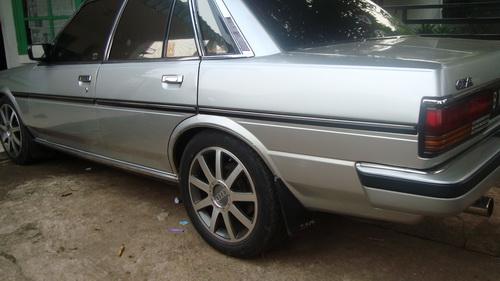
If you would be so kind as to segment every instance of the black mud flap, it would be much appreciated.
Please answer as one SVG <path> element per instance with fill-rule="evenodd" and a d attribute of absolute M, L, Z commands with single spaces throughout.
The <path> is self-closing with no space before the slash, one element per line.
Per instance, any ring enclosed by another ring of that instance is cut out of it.
<path fill-rule="evenodd" d="M 279 178 L 275 180 L 277 186 L 281 209 L 287 230 L 288 234 L 291 236 L 299 232 L 309 228 L 315 224 L 315 220 L 313 218 L 313 213 L 307 210 L 289 190 L 285 185 Z"/>

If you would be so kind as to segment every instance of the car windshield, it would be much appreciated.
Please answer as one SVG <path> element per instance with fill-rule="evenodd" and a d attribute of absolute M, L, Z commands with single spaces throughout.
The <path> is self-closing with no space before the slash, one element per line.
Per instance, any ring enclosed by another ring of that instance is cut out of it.
<path fill-rule="evenodd" d="M 381 38 L 412 34 L 411 30 L 402 24 L 388 13 L 370 0 L 244 0 L 274 38 L 283 50 L 291 50 L 338 43 L 348 41 L 361 41 L 376 38 Z"/>

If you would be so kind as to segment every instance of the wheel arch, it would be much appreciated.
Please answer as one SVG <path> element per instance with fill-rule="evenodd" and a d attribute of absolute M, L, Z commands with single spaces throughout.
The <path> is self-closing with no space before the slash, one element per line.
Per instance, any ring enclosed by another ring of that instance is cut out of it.
<path fill-rule="evenodd" d="M 266 147 L 262 144 L 256 136 L 239 124 L 230 118 L 210 115 L 196 115 L 181 122 L 173 132 L 170 138 L 168 146 L 168 157 L 174 173 L 178 174 L 178 168 L 180 165 L 180 159 L 187 144 L 192 137 L 204 130 L 216 130 L 234 136 L 248 145 L 259 155 L 274 176 L 282 213 L 287 231 L 290 235 L 300 231 L 310 220 L 310 214 L 299 200 L 297 191 L 282 178 L 271 158 Z"/>
<path fill-rule="evenodd" d="M 187 119 L 180 123 L 173 132 L 170 138 L 168 146 L 168 158 L 174 173 L 178 174 L 178 169 L 183 152 L 187 144 L 192 137 L 203 130 L 217 130 L 233 136 L 250 146 L 262 159 L 270 170 L 276 177 L 280 177 L 279 173 L 270 156 L 269 156 L 267 148 L 248 130 L 236 122 L 226 117 L 207 115 L 200 114 Z"/>
<path fill-rule="evenodd" d="M 23 113 L 18 104 L 17 101 L 11 91 L 6 87 L 4 87 L 0 86 L 0 98 L 5 97 L 13 104 L 19 116 L 20 119 L 21 117 L 22 122 L 24 122 L 24 118 Z"/>

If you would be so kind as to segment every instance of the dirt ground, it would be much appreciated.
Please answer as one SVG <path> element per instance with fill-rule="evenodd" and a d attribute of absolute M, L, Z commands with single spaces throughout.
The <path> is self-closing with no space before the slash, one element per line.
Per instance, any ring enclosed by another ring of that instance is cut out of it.
<path fill-rule="evenodd" d="M 316 226 L 299 234 L 282 247 L 254 260 L 239 260 L 219 254 L 204 243 L 190 224 L 183 226 L 178 223 L 187 219 L 183 206 L 173 203 L 178 191 L 174 185 L 131 174 L 67 156 L 58 157 L 31 166 L 20 167 L 0 158 L 0 280 L 291 280 L 406 280 L 500 280 L 500 210 L 488 219 L 465 214 L 447 219 L 428 219 L 417 225 L 410 226 L 361 220 L 333 215 L 321 215 Z M 168 231 L 172 227 L 183 227 L 186 232 L 176 234 Z M 499 188 L 493 188 L 491 193 L 500 200 Z"/>

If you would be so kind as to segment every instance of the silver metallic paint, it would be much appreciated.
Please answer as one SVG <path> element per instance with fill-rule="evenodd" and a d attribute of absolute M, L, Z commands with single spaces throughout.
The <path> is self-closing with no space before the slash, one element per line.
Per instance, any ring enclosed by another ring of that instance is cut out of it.
<path fill-rule="evenodd" d="M 257 111 L 263 111 L 320 116 L 342 119 L 355 119 L 370 120 L 374 122 L 394 122 L 410 124 L 418 124 L 420 103 L 423 96 L 438 96 L 437 79 L 437 71 L 429 69 L 371 66 L 349 66 L 346 61 L 332 58 L 302 54 L 280 54 L 272 56 L 248 59 L 216 61 L 204 61 L 200 70 L 200 86 L 199 106 Z M 385 84 L 379 81 L 392 81 Z M 364 77 L 361 82 L 359 77 Z M 223 83 L 225 87 L 219 87 Z"/>
<path fill-rule="evenodd" d="M 28 99 L 29 109 L 22 115 L 23 122 L 43 138 L 58 143 L 64 143 L 75 148 L 93 152 L 98 143 L 99 135 L 99 125 L 94 107 L 90 105 L 35 99 Z M 9 88 L 17 92 L 38 93 L 48 95 L 95 99 L 95 91 L 96 79 L 90 83 L 83 83 L 78 81 L 79 76 L 84 75 L 98 76 L 99 64 L 84 64 L 46 65 L 41 64 L 25 66 L 18 69 L 23 73 L 15 84 L 11 84 Z"/>
<path fill-rule="evenodd" d="M 372 188 L 364 187 L 369 201 L 375 207 L 407 213 L 419 214 L 429 216 L 445 216 L 456 215 L 464 210 L 473 203 L 490 189 L 497 184 L 500 177 L 500 169 L 499 167 L 483 180 L 473 189 L 466 194 L 458 198 L 447 199 L 441 198 L 434 198 L 390 191 Z"/>
<path fill-rule="evenodd" d="M 5 97 L 11 101 L 14 106 L 14 107 L 18 113 L 21 120 L 24 120 L 24 114 L 28 112 L 29 111 L 28 100 L 25 98 L 15 98 L 8 87 L 2 86 L 0 84 L 0 97 L 4 96 Z M 0 78 L 1 80 L 1 75 Z"/>
<path fill-rule="evenodd" d="M 500 137 L 491 137 L 458 156 L 452 161 L 436 169 L 428 170 L 419 170 L 395 168 L 383 165 L 366 163 L 361 162 L 357 164 L 357 169 L 366 174 L 371 174 L 380 176 L 393 177 L 404 180 L 436 184 L 457 184 L 471 177 L 490 161 L 500 154 Z"/>
<path fill-rule="evenodd" d="M 37 141 L 48 146 L 111 165 L 175 181 L 177 171 L 173 157 L 176 141 L 187 131 L 199 128 L 218 129 L 238 137 L 256 151 L 276 177 L 282 179 L 293 194 L 308 208 L 393 221 L 414 221 L 424 214 L 443 214 L 457 211 L 486 190 L 492 179 L 498 178 L 498 170 L 469 194 L 450 204 L 435 200 L 363 188 L 356 174 L 356 162 L 370 162 L 402 169 L 428 169 L 445 162 L 472 146 L 482 147 L 479 143 L 498 130 L 500 119 L 494 120 L 487 131 L 453 150 L 433 159 L 418 158 L 418 135 L 401 134 L 298 124 L 290 124 L 241 118 L 151 110 L 13 97 L 10 91 L 158 103 L 254 111 L 269 111 L 287 114 L 311 115 L 350 120 L 368 120 L 372 122 L 418 125 L 421 100 L 427 97 L 456 96 L 472 91 L 500 76 L 500 71 L 496 66 L 500 59 L 499 42 L 411 37 L 343 44 L 284 53 L 241 0 L 223 0 L 256 57 L 227 59 L 202 57 L 201 66 L 198 60 L 161 61 L 47 66 L 29 65 L 0 73 L 0 92 L 12 100 L 25 124 L 39 132 Z M 461 92 L 454 90 L 454 80 L 473 76 L 476 86 Z M 186 78 L 181 87 L 161 83 L 162 75 L 181 74 Z M 78 75 L 97 77 L 90 85 L 79 85 Z M 457 174 L 466 170 L 467 160 L 455 162 Z"/>
<path fill-rule="evenodd" d="M 367 202 L 361 185 L 357 177 L 354 162 L 304 155 L 271 151 L 251 132 L 246 129 L 239 120 L 217 116 L 199 114 L 183 121 L 174 131 L 169 142 L 169 157 L 174 173 L 177 173 L 175 162 L 173 158 L 176 141 L 185 133 L 191 130 L 200 128 L 221 130 L 230 134 L 245 142 L 259 154 L 276 177 L 282 179 L 284 183 L 296 198 L 309 209 L 334 212 L 393 221 L 412 222 L 420 219 L 420 215 L 407 214 L 393 211 L 374 208 Z M 315 180 L 310 182 L 311 177 Z"/>
<path fill-rule="evenodd" d="M 100 153 L 109 157 L 143 165 L 161 170 L 172 171 L 167 158 L 167 140 L 176 126 L 183 120 L 195 114 L 194 109 L 197 103 L 197 87 L 199 60 L 174 60 L 161 62 L 129 62 L 104 64 L 100 67 L 97 91 L 99 99 L 106 99 L 137 102 L 143 101 L 191 106 L 194 113 L 183 113 L 174 111 L 168 112 L 156 112 L 152 110 L 136 110 L 125 108 L 119 108 L 111 106 L 97 106 L 96 110 L 101 130 L 101 138 Z M 182 84 L 172 84 L 162 83 L 163 75 L 180 75 L 184 77 Z"/>
<path fill-rule="evenodd" d="M 163 171 L 158 170 L 131 163 L 110 158 L 102 155 L 96 154 L 81 150 L 76 149 L 72 147 L 67 146 L 60 144 L 53 143 L 43 139 L 37 138 L 34 140 L 38 143 L 54 149 L 86 159 L 108 165 L 135 173 L 142 174 L 154 177 L 160 179 L 168 181 L 177 182 L 178 180 L 177 175 Z"/>
<path fill-rule="evenodd" d="M 232 119 L 226 117 L 200 114 L 198 114 L 180 123 L 173 131 L 169 140 L 168 151 L 169 160 L 174 173 L 179 173 L 175 164 L 174 154 L 175 146 L 178 140 L 183 134 L 195 129 L 214 129 L 223 131 L 237 137 L 246 143 L 251 147 L 259 154 L 270 169 L 273 174 L 279 177 L 278 171 L 272 162 L 267 149 L 258 138 Z"/>

